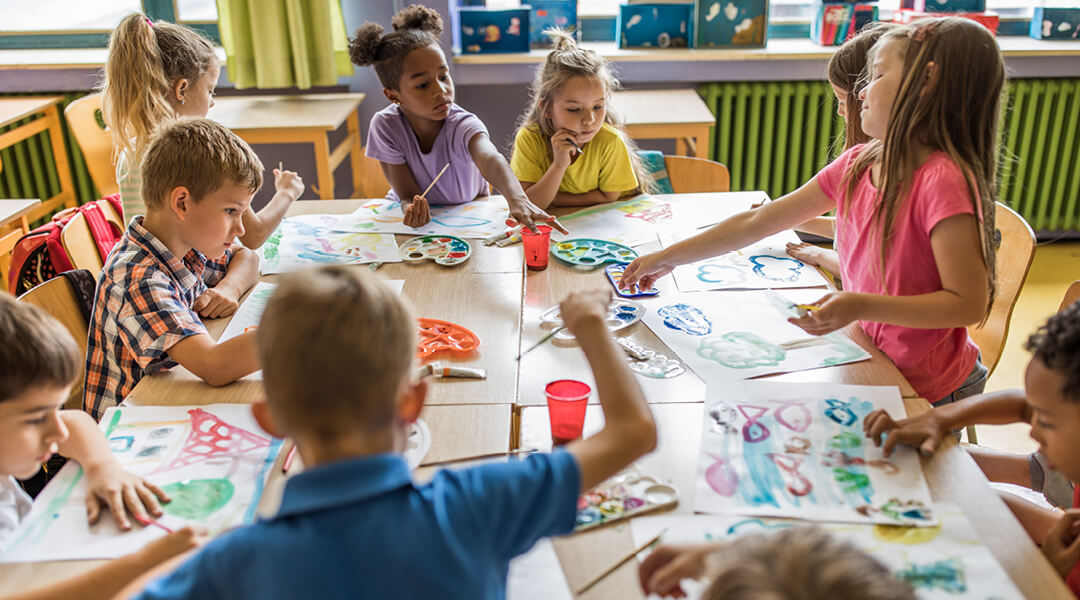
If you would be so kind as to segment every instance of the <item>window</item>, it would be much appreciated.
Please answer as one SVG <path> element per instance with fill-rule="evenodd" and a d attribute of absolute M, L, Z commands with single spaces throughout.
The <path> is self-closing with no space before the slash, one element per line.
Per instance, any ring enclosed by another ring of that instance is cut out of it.
<path fill-rule="evenodd" d="M 57 48 L 104 47 L 112 30 L 121 19 L 132 12 L 143 12 L 152 18 L 185 24 L 199 30 L 216 42 L 221 43 L 217 25 L 216 0 L 36 0 L 31 11 L 26 0 L 0 0 L 0 48 Z"/>

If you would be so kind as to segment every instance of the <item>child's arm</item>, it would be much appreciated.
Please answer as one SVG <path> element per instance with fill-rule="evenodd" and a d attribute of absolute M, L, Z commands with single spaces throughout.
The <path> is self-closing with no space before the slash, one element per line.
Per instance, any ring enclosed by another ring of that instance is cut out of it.
<path fill-rule="evenodd" d="M 259 263 L 257 255 L 247 248 L 241 248 L 231 257 L 225 277 L 213 287 L 208 289 L 196 299 L 193 308 L 199 315 L 205 318 L 218 318 L 228 316 L 234 313 L 239 305 L 239 300 L 248 289 L 258 281 Z"/>
<path fill-rule="evenodd" d="M 90 415 L 80 410 L 65 410 L 60 412 L 60 416 L 69 432 L 69 437 L 57 448 L 60 454 L 78 462 L 86 473 L 88 488 L 86 499 L 88 521 L 93 525 L 98 520 L 103 502 L 107 505 L 122 530 L 129 530 L 132 526 L 127 517 L 127 510 L 131 511 L 137 520 L 144 521 L 149 511 L 156 518 L 163 513 L 158 500 L 168 502 L 169 498 L 160 488 L 139 476 L 124 470 L 114 456 L 104 435 Z"/>
<path fill-rule="evenodd" d="M 930 242 L 942 285 L 941 291 L 909 296 L 842 292 L 827 294 L 815 303 L 819 308 L 806 317 L 790 321 L 813 335 L 822 335 L 841 328 L 856 320 L 878 322 L 920 329 L 941 329 L 967 326 L 977 322 L 984 316 L 988 295 L 986 266 L 983 261 L 976 217 L 968 213 L 946 218 L 938 223 L 930 232 Z"/>
<path fill-rule="evenodd" d="M 189 527 L 185 527 L 175 532 L 153 541 L 138 551 L 110 561 L 99 567 L 84 573 L 44 587 L 6 597 L 6 600 L 61 600 L 75 598 L 82 600 L 104 600 L 112 598 L 128 584 L 150 569 L 171 558 L 195 548 L 204 541 L 204 534 Z"/>
<path fill-rule="evenodd" d="M 658 278 L 671 272 L 676 266 L 701 260 L 741 248 L 765 237 L 791 227 L 835 208 L 835 204 L 823 191 L 815 178 L 790 194 L 756 209 L 742 212 L 727 219 L 698 235 L 675 244 L 660 251 L 639 258 L 628 266 L 622 280 L 624 287 L 636 284 L 645 289 L 652 286 Z"/>
<path fill-rule="evenodd" d="M 532 229 L 536 223 L 549 223 L 564 233 L 568 233 L 554 218 L 531 202 L 505 159 L 484 133 L 478 133 L 469 140 L 469 149 L 475 164 L 483 177 L 506 197 L 511 217 L 520 224 Z"/>
<path fill-rule="evenodd" d="M 1028 534 L 1036 545 L 1045 545 L 1054 527 L 1062 516 L 1060 511 L 1049 509 L 1035 504 L 1007 491 L 998 491 L 999 495 Z"/>
<path fill-rule="evenodd" d="M 278 226 L 293 202 L 299 198 L 305 188 L 302 178 L 296 172 L 274 169 L 275 193 L 267 205 L 257 213 L 250 210 L 245 211 L 242 216 L 245 234 L 239 238 L 246 248 L 256 249 L 260 247 Z"/>
<path fill-rule="evenodd" d="M 571 294 L 560 306 L 562 317 L 567 327 L 576 337 L 589 363 L 596 381 L 597 391 L 605 421 L 604 428 L 589 438 L 569 444 L 567 448 L 574 456 L 581 472 L 581 490 L 588 490 L 619 472 L 637 458 L 653 450 L 657 442 L 657 434 L 652 415 L 639 385 L 627 365 L 622 352 L 614 342 L 605 322 L 607 306 L 611 299 L 611 290 L 594 290 Z"/>
<path fill-rule="evenodd" d="M 863 425 L 866 436 L 872 440 L 876 446 L 882 447 L 881 435 L 888 434 L 883 447 L 883 452 L 886 457 L 890 456 L 896 445 L 901 444 L 919 448 L 923 453 L 931 454 L 937 449 L 945 435 L 952 430 L 975 424 L 1005 424 L 1030 421 L 1031 413 L 1023 391 L 1015 389 L 981 394 L 933 409 L 913 417 L 894 421 L 883 409 L 876 410 L 867 415 Z"/>
<path fill-rule="evenodd" d="M 256 331 L 251 331 L 217 344 L 207 333 L 189 335 L 173 345 L 167 352 L 169 356 L 211 386 L 218 387 L 226 385 L 257 370 L 258 366 L 255 344 Z"/>
<path fill-rule="evenodd" d="M 679 584 L 684 579 L 699 579 L 704 575 L 706 557 L 720 548 L 721 543 L 702 544 L 661 545 L 654 549 L 638 567 L 639 584 L 646 595 L 656 594 L 662 596 L 685 597 L 686 593 Z"/>
<path fill-rule="evenodd" d="M 419 227 L 426 224 L 430 221 L 430 210 L 426 198 L 420 195 L 422 191 L 416 181 L 407 163 L 397 164 L 391 164 L 380 161 L 381 168 L 401 204 L 403 212 L 403 224 L 412 227 Z"/>
<path fill-rule="evenodd" d="M 840 277 L 840 267 L 838 255 L 836 251 L 819 247 L 815 245 L 803 242 L 795 243 L 789 243 L 786 246 L 786 250 L 789 255 L 809 265 L 820 267 L 834 276 Z"/>

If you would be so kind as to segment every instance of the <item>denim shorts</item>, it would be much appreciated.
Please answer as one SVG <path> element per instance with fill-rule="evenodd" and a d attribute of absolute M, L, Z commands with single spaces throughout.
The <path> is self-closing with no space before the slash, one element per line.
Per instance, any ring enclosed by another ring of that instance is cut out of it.
<path fill-rule="evenodd" d="M 1072 506 L 1074 484 L 1058 471 L 1050 469 L 1044 456 L 1037 452 L 1028 456 L 1029 473 L 1033 490 L 1041 492 L 1045 496 L 1049 503 L 1060 508 L 1067 509 Z"/>
<path fill-rule="evenodd" d="M 936 407 L 952 403 L 967 397 L 982 393 L 984 391 L 988 376 L 989 370 L 981 363 L 981 353 L 980 353 L 969 375 L 961 385 L 955 390 L 933 404 Z"/>

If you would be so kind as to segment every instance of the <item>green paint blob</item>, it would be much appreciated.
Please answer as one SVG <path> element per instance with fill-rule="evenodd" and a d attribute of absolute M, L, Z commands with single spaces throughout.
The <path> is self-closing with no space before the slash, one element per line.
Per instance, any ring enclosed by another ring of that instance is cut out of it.
<path fill-rule="evenodd" d="M 854 343 L 842 342 L 834 340 L 833 344 L 828 348 L 839 353 L 837 355 L 823 359 L 822 366 L 833 366 L 847 363 L 863 356 L 863 349 Z"/>
<path fill-rule="evenodd" d="M 753 333 L 745 332 L 730 332 L 719 336 L 711 336 L 703 339 L 697 351 L 699 356 L 715 361 L 726 367 L 734 369 L 747 369 L 762 366 L 777 366 L 786 358 L 786 353 L 783 348 L 768 341 Z"/>
<path fill-rule="evenodd" d="M 169 503 L 163 505 L 163 509 L 167 514 L 190 520 L 200 520 L 204 519 L 226 505 L 232 497 L 235 491 L 232 483 L 226 479 L 202 479 L 164 485 L 162 488 L 171 499 Z"/>

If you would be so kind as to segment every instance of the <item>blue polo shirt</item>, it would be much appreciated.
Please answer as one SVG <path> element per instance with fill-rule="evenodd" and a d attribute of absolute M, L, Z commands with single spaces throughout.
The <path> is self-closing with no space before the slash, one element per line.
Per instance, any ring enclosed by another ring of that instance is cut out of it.
<path fill-rule="evenodd" d="M 384 454 L 323 465 L 292 477 L 287 483 L 278 515 L 220 536 L 169 575 L 152 582 L 138 598 L 259 598 L 431 598 L 504 599 L 509 560 L 529 549 L 540 537 L 567 533 L 573 529 L 581 476 L 573 455 L 559 450 L 551 454 L 534 454 L 523 460 L 438 472 L 428 484 L 415 485 L 404 460 L 397 454 Z"/>

